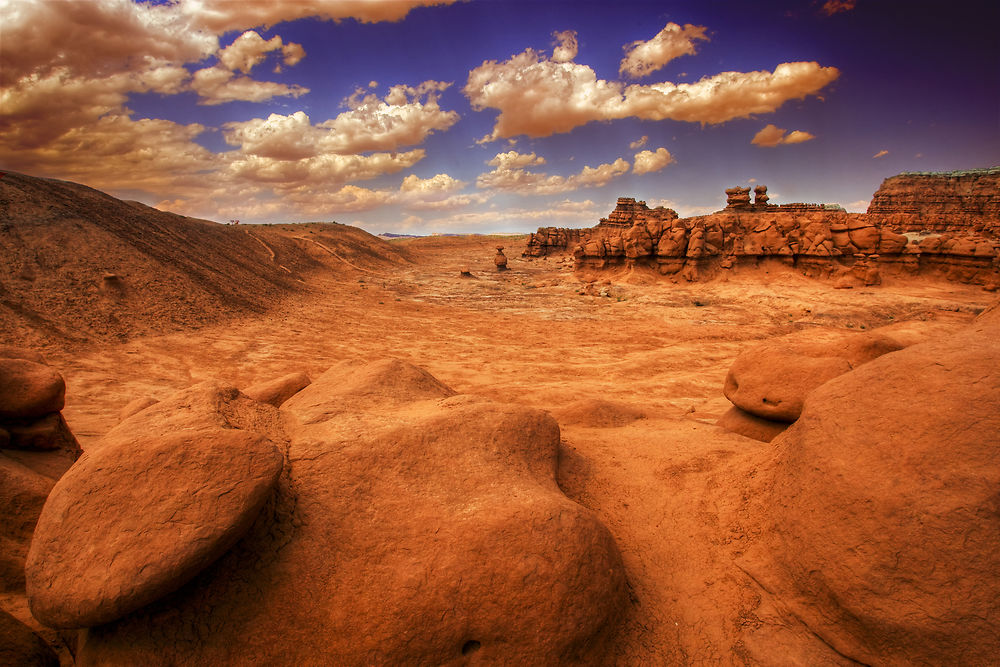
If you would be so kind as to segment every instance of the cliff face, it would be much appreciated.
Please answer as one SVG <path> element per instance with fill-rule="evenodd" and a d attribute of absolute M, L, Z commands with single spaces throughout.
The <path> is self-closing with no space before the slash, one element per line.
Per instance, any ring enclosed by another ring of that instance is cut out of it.
<path fill-rule="evenodd" d="M 894 230 L 904 232 L 973 232 L 1000 235 L 1000 167 L 940 173 L 903 173 L 885 180 L 874 195 L 868 210 L 869 215 L 877 217 L 880 223 Z"/>

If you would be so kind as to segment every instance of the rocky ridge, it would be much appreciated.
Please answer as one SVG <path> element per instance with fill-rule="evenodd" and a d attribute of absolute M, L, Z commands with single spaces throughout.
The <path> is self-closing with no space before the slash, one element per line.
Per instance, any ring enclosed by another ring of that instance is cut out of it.
<path fill-rule="evenodd" d="M 921 275 L 983 285 L 995 290 L 1000 281 L 1000 240 L 996 233 L 1000 219 L 996 209 L 998 168 L 953 175 L 923 176 L 947 191 L 953 180 L 980 194 L 933 198 L 912 185 L 912 177 L 901 178 L 900 186 L 883 186 L 884 196 L 876 195 L 874 211 L 866 214 L 849 213 L 832 204 L 770 204 L 764 186 L 756 186 L 752 202 L 749 188 L 728 188 L 726 209 L 709 215 L 678 219 L 671 209 L 652 209 L 630 198 L 620 198 L 615 210 L 597 226 L 589 230 L 542 229 L 529 239 L 525 256 L 540 256 L 559 248 L 563 238 L 575 257 L 577 270 L 651 270 L 675 280 L 692 281 L 714 277 L 735 270 L 773 264 L 791 267 L 810 277 L 827 278 L 844 288 L 881 284 L 882 276 Z M 934 216 L 949 215 L 958 205 L 964 207 L 957 223 L 941 226 Z M 924 233 L 913 240 L 901 232 L 918 230 Z M 904 207 L 901 190 L 909 193 Z"/>

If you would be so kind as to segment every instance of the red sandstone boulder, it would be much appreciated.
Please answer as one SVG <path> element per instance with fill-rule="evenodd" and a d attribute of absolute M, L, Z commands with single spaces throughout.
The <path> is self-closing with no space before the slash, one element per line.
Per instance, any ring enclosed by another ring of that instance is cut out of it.
<path fill-rule="evenodd" d="M 610 534 L 591 512 L 565 498 L 555 481 L 560 429 L 547 413 L 458 395 L 422 370 L 397 360 L 362 365 L 347 363 L 332 368 L 282 406 L 290 441 L 287 467 L 272 502 L 246 538 L 187 587 L 112 624 L 85 631 L 79 658 L 85 663 L 118 664 L 406 664 L 602 664 L 607 642 L 626 604 L 625 581 L 619 554 Z"/>
<path fill-rule="evenodd" d="M 289 374 L 275 380 L 256 384 L 243 390 L 245 395 L 257 401 L 271 405 L 275 407 L 279 407 L 292 396 L 310 384 L 310 378 L 303 372 Z"/>
<path fill-rule="evenodd" d="M 623 426 L 646 417 L 643 411 L 633 406 L 617 402 L 600 399 L 583 399 L 573 402 L 554 412 L 560 424 L 601 428 L 613 428 Z"/>
<path fill-rule="evenodd" d="M 865 664 L 990 665 L 1000 656 L 1000 519 L 1000 317 L 986 313 L 967 332 L 886 355 L 829 382 L 809 395 L 799 420 L 775 441 L 776 459 L 761 510 L 769 516 L 763 530 L 771 563 L 753 565 L 755 577 L 770 591 L 778 594 L 800 620 L 842 655 Z"/>
<path fill-rule="evenodd" d="M 723 390 L 726 397 L 735 405 L 745 411 L 762 418 L 793 423 L 798 417 L 807 394 L 831 379 L 886 353 L 901 349 L 899 342 L 873 333 L 860 333 L 836 331 L 802 331 L 763 342 L 741 353 L 733 363 L 726 378 Z"/>
<path fill-rule="evenodd" d="M 59 373 L 45 365 L 25 359 L 0 359 L 0 418 L 10 418 L 19 419 L 40 417 L 49 413 L 60 411 L 64 407 L 65 393 L 65 382 Z"/>
<path fill-rule="evenodd" d="M 58 628 L 90 627 L 111 622 L 179 588 L 228 549 L 249 529 L 275 484 L 283 464 L 282 454 L 269 440 L 250 432 L 222 429 L 159 435 L 137 434 L 133 442 L 88 450 L 56 484 L 45 504 L 34 533 L 26 564 L 26 586 L 32 613 L 41 623 Z"/>

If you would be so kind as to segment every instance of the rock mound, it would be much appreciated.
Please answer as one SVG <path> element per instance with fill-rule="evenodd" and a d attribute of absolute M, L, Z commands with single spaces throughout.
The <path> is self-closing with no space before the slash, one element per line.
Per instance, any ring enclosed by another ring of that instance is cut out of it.
<path fill-rule="evenodd" d="M 227 554 L 182 589 L 115 622 L 85 631 L 79 659 L 104 664 L 211 664 L 228 663 L 441 665 L 474 661 L 486 664 L 598 664 L 604 660 L 606 643 L 625 605 L 625 581 L 619 553 L 609 533 L 593 514 L 565 497 L 555 482 L 559 429 L 548 413 L 458 395 L 423 370 L 397 360 L 367 364 L 344 363 L 332 368 L 282 405 L 289 440 L 288 463 L 275 494 L 248 535 Z M 154 406 L 122 423 L 135 425 L 158 409 Z"/>
<path fill-rule="evenodd" d="M 79 184 L 6 172 L 0 182 L 0 290 L 6 295 L 0 306 L 0 338 L 38 342 L 116 339 L 204 325 L 270 309 L 287 295 L 304 290 L 303 277 L 316 271 L 347 273 L 398 266 L 404 260 L 400 251 L 361 230 L 337 224 L 288 225 L 279 227 L 223 225 L 161 211 L 133 202 L 125 202 Z"/>
<path fill-rule="evenodd" d="M 756 575 L 788 602 L 796 615 L 840 653 L 865 664 L 993 664 L 1000 653 L 1000 513 L 997 491 L 1000 481 L 1000 318 L 984 313 L 967 332 L 886 355 L 823 385 L 808 397 L 800 419 L 774 442 L 777 453 L 771 489 L 763 493 L 762 510 L 769 519 L 762 530 L 772 565 L 760 567 Z"/>
<path fill-rule="evenodd" d="M 731 432 L 763 442 L 770 442 L 788 427 L 788 423 L 762 418 L 733 406 L 718 419 L 717 425 Z"/>

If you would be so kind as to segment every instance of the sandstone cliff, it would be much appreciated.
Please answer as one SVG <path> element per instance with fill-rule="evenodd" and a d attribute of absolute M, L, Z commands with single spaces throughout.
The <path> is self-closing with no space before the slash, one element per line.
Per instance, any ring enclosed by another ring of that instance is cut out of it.
<path fill-rule="evenodd" d="M 885 226 L 900 232 L 969 232 L 996 235 L 1000 232 L 1000 166 L 991 168 L 939 173 L 906 172 L 886 179 L 873 197 L 868 210 L 869 215 L 875 217 Z"/>

